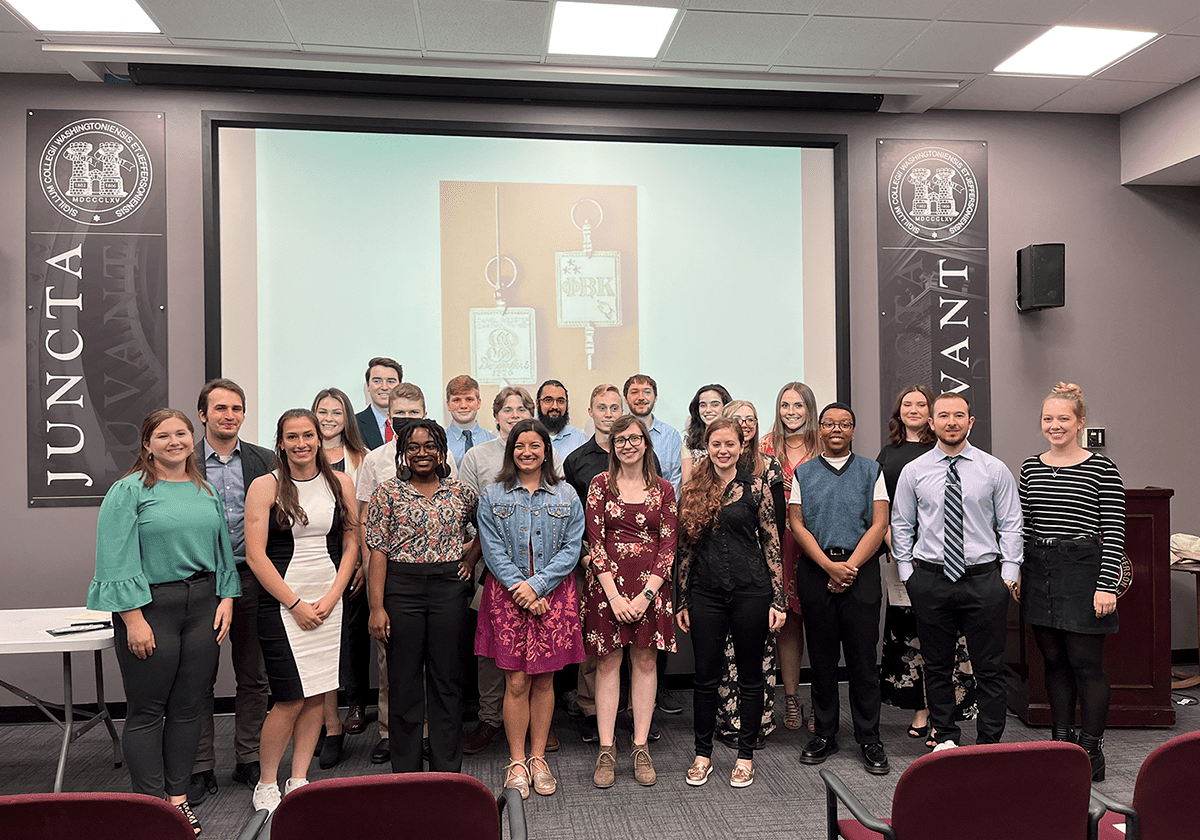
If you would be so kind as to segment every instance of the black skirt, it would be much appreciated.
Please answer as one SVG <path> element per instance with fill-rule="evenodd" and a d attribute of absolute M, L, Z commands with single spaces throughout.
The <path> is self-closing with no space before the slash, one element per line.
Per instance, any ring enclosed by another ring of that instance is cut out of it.
<path fill-rule="evenodd" d="M 1116 610 L 1103 618 L 1096 618 L 1093 598 L 1099 577 L 1102 556 L 1099 538 L 1074 542 L 1066 542 L 1047 547 L 1027 544 L 1022 569 L 1021 597 L 1026 621 L 1031 624 L 1085 634 L 1117 633 L 1119 626 Z"/>

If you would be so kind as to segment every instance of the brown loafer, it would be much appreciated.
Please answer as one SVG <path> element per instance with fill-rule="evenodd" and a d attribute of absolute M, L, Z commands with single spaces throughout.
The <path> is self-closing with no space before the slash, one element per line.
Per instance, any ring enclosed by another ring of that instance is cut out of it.
<path fill-rule="evenodd" d="M 531 777 L 532 790 L 540 795 L 547 796 L 554 794 L 557 788 L 557 781 L 550 771 L 544 756 L 531 756 L 528 760 L 528 766 Z"/>
<path fill-rule="evenodd" d="M 487 749 L 497 734 L 501 732 L 501 727 L 494 726 L 482 720 L 465 742 L 463 748 L 464 755 L 472 755 L 480 753 Z"/>
<path fill-rule="evenodd" d="M 552 730 L 548 732 L 545 750 L 547 752 L 557 752 L 560 748 L 560 740 Z"/>
<path fill-rule="evenodd" d="M 633 744 L 632 754 L 635 780 L 641 785 L 650 786 L 656 784 L 656 773 L 648 749 L 648 745 L 641 745 Z"/>
<path fill-rule="evenodd" d="M 697 758 L 689 768 L 686 774 L 686 781 L 689 786 L 702 786 L 707 782 L 708 778 L 712 771 L 712 767 L 711 760 L 708 764 L 702 763 L 701 758 Z"/>
<path fill-rule="evenodd" d="M 353 705 L 348 708 L 347 715 L 343 724 L 344 734 L 361 734 L 366 728 L 365 711 L 363 706 Z"/>
<path fill-rule="evenodd" d="M 752 766 L 747 766 L 740 763 L 736 763 L 731 774 L 731 786 L 735 788 L 742 788 L 750 786 L 753 782 L 754 778 L 754 770 Z"/>
<path fill-rule="evenodd" d="M 593 779 L 594 785 L 598 788 L 604 789 L 612 787 L 615 783 L 615 745 L 601 746 L 597 759 Z"/>

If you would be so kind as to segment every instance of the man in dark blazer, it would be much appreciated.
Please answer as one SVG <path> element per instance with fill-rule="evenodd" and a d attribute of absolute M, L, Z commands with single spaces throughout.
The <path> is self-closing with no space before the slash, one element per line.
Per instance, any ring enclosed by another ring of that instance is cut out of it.
<path fill-rule="evenodd" d="M 383 445 L 388 434 L 388 399 L 391 389 L 403 381 L 403 373 L 401 365 L 394 360 L 386 357 L 374 357 L 369 361 L 365 376 L 367 393 L 371 400 L 366 408 L 355 415 L 360 432 L 367 447 L 373 450 Z"/>
<path fill-rule="evenodd" d="M 229 529 L 243 595 L 234 600 L 233 617 L 229 634 L 236 685 L 235 704 L 235 765 L 232 781 L 254 787 L 260 776 L 259 740 L 268 705 L 268 686 L 257 630 L 258 599 L 262 588 L 247 565 L 243 526 L 245 494 L 253 480 L 273 470 L 276 459 L 272 451 L 239 439 L 239 432 L 245 418 L 245 394 L 237 384 L 227 379 L 215 379 L 205 384 L 199 395 L 197 409 L 205 433 L 194 448 L 197 467 L 221 500 Z M 203 714 L 201 737 L 188 793 L 189 802 L 196 805 L 209 794 L 216 792 L 213 713 L 214 691 L 210 681 Z"/>

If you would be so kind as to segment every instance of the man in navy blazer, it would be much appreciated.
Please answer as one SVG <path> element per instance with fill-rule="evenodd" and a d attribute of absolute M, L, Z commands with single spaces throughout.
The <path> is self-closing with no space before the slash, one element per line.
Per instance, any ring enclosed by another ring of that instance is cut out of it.
<path fill-rule="evenodd" d="M 355 415 L 360 432 L 367 447 L 373 450 L 383 445 L 386 433 L 385 428 L 388 421 L 388 398 L 392 388 L 404 380 L 402 366 L 394 360 L 386 357 L 374 357 L 369 362 L 365 375 L 367 392 L 371 400 L 366 408 Z"/>
<path fill-rule="evenodd" d="M 221 500 L 230 534 L 243 594 L 234 601 L 233 616 L 229 634 L 236 685 L 235 704 L 235 767 L 232 780 L 253 787 L 259 779 L 259 740 L 268 705 L 268 685 L 257 630 L 258 599 L 261 588 L 246 561 L 243 521 L 246 490 L 255 479 L 273 470 L 275 462 L 274 452 L 239 439 L 239 432 L 245 418 L 245 394 L 237 384 L 227 379 L 216 379 L 205 384 L 199 395 L 197 409 L 205 433 L 194 448 L 197 467 Z M 189 802 L 196 805 L 209 794 L 216 792 L 213 713 L 214 691 L 210 681 L 203 714 L 201 737 L 188 793 Z"/>

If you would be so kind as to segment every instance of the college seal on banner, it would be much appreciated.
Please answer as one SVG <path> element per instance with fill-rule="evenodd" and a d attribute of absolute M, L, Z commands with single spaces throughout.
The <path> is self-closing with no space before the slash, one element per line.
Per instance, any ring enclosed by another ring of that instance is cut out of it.
<path fill-rule="evenodd" d="M 969 225 L 979 206 L 979 189 L 975 174 L 970 166 L 962 157 L 950 150 L 938 147 L 924 147 L 904 156 L 892 171 L 888 183 L 888 204 L 897 223 L 912 236 L 927 241 L 940 241 L 954 237 Z"/>
<path fill-rule="evenodd" d="M 134 132 L 117 122 L 103 119 L 83 119 L 70 123 L 52 136 L 40 156 L 40 184 L 46 198 L 56 211 L 71 220 L 86 225 L 109 225 L 128 217 L 140 208 L 149 194 L 153 180 L 151 159 L 143 142 Z"/>

